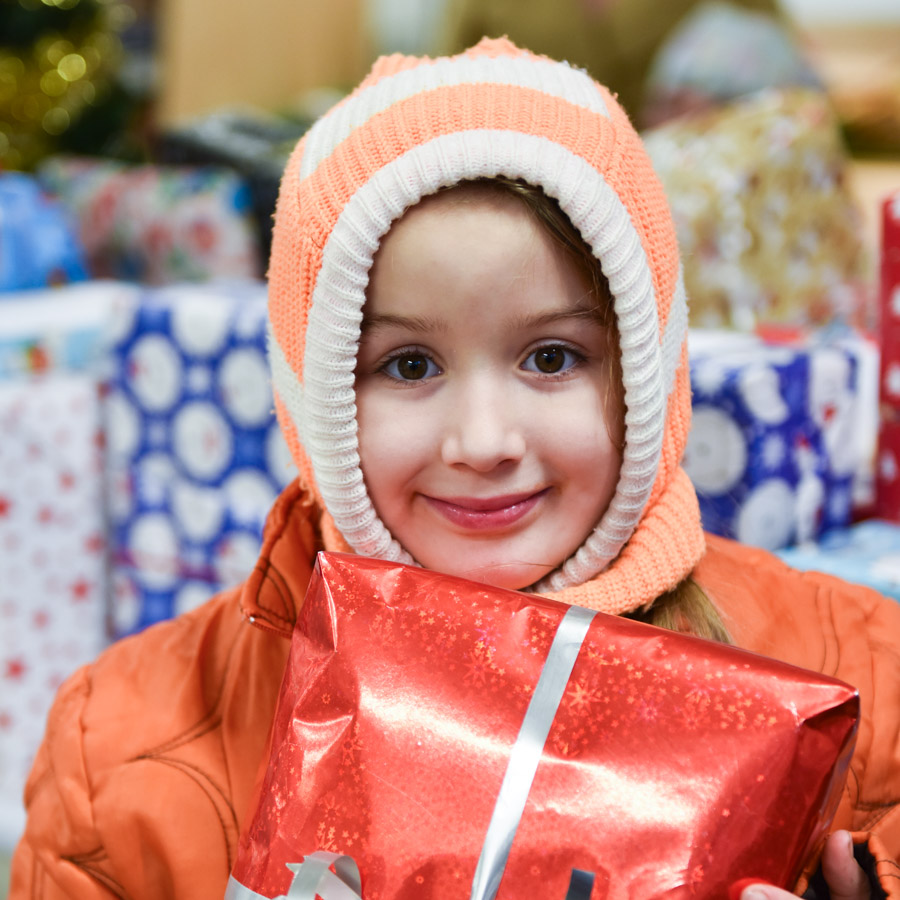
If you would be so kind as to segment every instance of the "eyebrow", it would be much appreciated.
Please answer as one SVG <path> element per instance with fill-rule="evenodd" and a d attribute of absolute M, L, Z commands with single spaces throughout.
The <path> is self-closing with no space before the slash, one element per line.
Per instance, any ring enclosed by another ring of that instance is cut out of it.
<path fill-rule="evenodd" d="M 584 321 L 599 325 L 603 325 L 603 319 L 597 307 L 568 310 L 550 311 L 546 313 L 532 316 L 522 315 L 515 318 L 511 324 L 511 328 L 534 328 L 553 324 L 557 322 L 569 320 Z"/>
<path fill-rule="evenodd" d="M 378 331 L 390 328 L 399 328 L 421 334 L 447 330 L 445 325 L 436 318 L 424 316 L 407 316 L 388 314 L 364 315 L 361 329 L 362 335 L 368 335 Z"/>
<path fill-rule="evenodd" d="M 446 326 L 441 320 L 431 317 L 407 316 L 388 314 L 375 314 L 370 316 L 364 316 L 361 329 L 363 335 L 367 335 L 390 328 L 401 328 L 411 332 L 421 334 L 446 331 Z M 517 315 L 510 324 L 510 329 L 523 329 L 544 327 L 565 320 L 585 321 L 597 325 L 604 324 L 602 315 L 596 307 L 582 309 L 566 310 L 554 310 L 532 316 L 526 315 Z"/>

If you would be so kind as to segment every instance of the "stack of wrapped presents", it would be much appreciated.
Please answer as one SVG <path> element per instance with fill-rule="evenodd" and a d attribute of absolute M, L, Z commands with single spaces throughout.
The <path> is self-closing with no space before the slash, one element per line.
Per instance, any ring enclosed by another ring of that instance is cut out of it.
<path fill-rule="evenodd" d="M 794 567 L 828 572 L 849 580 L 868 584 L 885 594 L 900 599 L 900 501 L 900 190 L 893 190 L 880 203 L 882 243 L 880 258 L 879 287 L 880 314 L 878 336 L 879 356 L 875 371 L 877 378 L 877 408 L 874 420 L 875 443 L 871 449 L 872 503 L 863 519 L 847 527 L 830 530 L 817 542 L 805 542 L 782 549 L 780 555 Z"/>
<path fill-rule="evenodd" d="M 256 561 L 265 517 L 279 491 L 293 478 L 292 462 L 275 421 L 265 353 L 266 293 L 256 235 L 247 217 L 246 190 L 237 175 L 223 170 L 141 169 L 77 160 L 52 160 L 42 181 L 15 174 L 0 176 L 0 223 L 16 232 L 18 244 L 2 244 L 0 320 L 0 571 L 0 845 L 12 845 L 24 822 L 21 794 L 56 689 L 77 667 L 91 660 L 108 642 L 189 609 L 246 577 Z M 42 247 L 43 257 L 20 247 L 23 243 Z"/>

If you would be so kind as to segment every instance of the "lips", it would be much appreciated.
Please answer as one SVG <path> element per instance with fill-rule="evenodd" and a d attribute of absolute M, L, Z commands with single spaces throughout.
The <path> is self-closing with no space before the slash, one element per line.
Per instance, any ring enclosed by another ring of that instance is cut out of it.
<path fill-rule="evenodd" d="M 454 525 L 471 531 L 485 531 L 502 529 L 515 524 L 537 506 L 550 489 L 548 488 L 535 492 L 529 492 L 482 498 L 455 497 L 443 499 L 422 495 L 432 508 Z"/>

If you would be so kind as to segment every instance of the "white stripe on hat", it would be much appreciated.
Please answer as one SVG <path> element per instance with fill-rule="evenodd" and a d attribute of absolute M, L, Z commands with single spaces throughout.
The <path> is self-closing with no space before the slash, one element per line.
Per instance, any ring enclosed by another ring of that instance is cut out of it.
<path fill-rule="evenodd" d="M 342 141 L 371 118 L 401 100 L 433 89 L 468 84 L 490 83 L 505 84 L 539 91 L 608 118 L 609 114 L 605 101 L 597 86 L 586 73 L 567 64 L 530 56 L 474 57 L 463 56 L 422 62 L 414 68 L 383 78 L 371 86 L 351 95 L 314 124 L 309 131 L 300 168 L 300 179 L 310 176 Z"/>

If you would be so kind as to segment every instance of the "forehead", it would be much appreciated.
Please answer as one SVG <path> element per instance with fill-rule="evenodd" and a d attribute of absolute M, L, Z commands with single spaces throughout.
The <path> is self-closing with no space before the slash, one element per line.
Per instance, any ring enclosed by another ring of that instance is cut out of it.
<path fill-rule="evenodd" d="M 464 183 L 427 196 L 408 209 L 393 224 L 381 240 L 382 247 L 387 243 L 397 243 L 394 239 L 398 234 L 407 235 L 425 229 L 443 230 L 446 234 L 463 222 L 468 227 L 476 228 L 479 232 L 513 229 L 520 233 L 531 230 L 529 224 L 537 231 L 535 218 L 527 209 L 523 201 L 511 193 L 486 184 L 474 183 Z"/>
<path fill-rule="evenodd" d="M 371 334 L 371 326 L 382 327 L 385 315 L 396 324 L 395 316 L 414 317 L 427 322 L 465 319 L 469 322 L 482 322 L 503 311 L 514 316 L 533 316 L 580 309 L 593 311 L 596 305 L 588 278 L 518 197 L 479 186 L 468 186 L 430 196 L 407 211 L 386 234 L 374 259 L 364 306 L 363 330 Z"/>
<path fill-rule="evenodd" d="M 540 215 L 536 214 L 534 198 L 527 200 L 507 189 L 489 183 L 465 183 L 426 197 L 397 219 L 383 237 L 373 260 L 374 270 L 383 280 L 394 275 L 430 277 L 432 266 L 443 266 L 460 277 L 495 274 L 499 271 L 510 271 L 522 276 L 537 256 L 546 257 L 557 268 L 572 268 L 572 258 L 567 259 L 560 243 Z"/>

